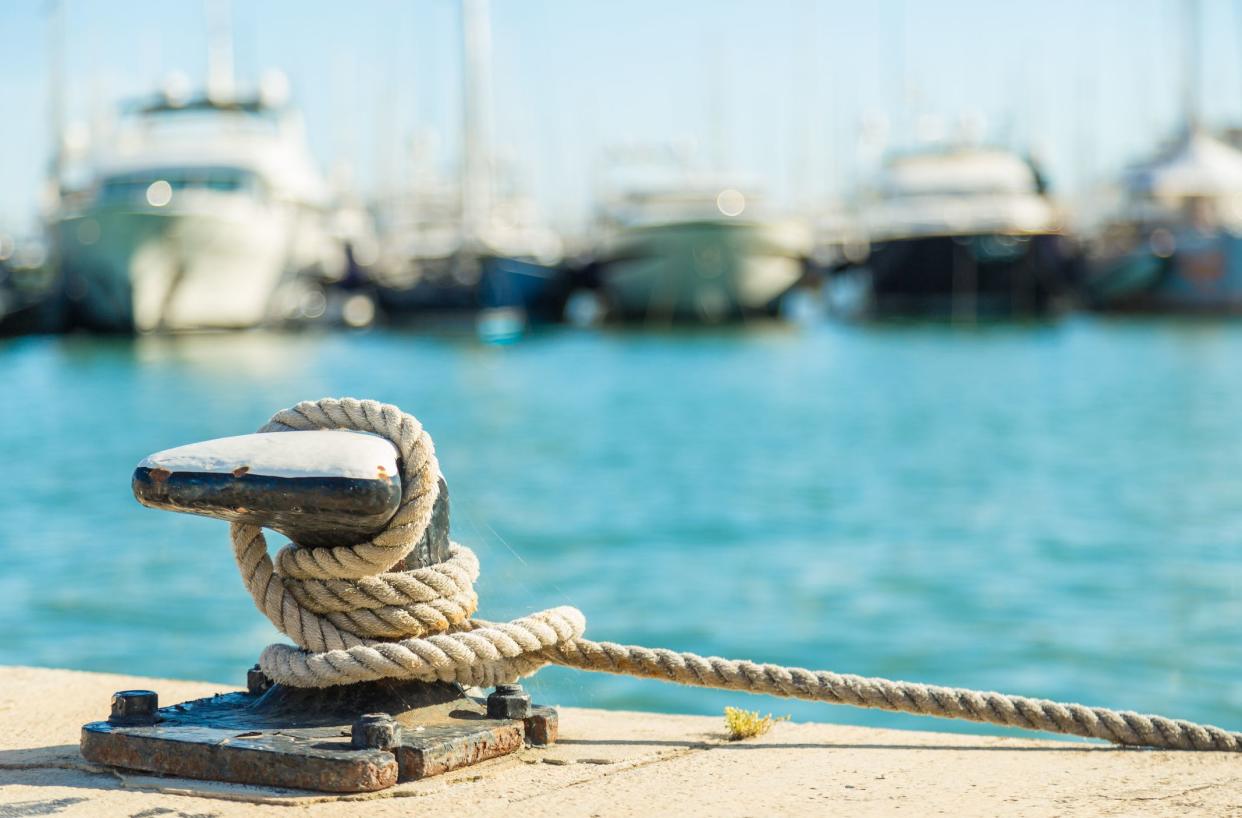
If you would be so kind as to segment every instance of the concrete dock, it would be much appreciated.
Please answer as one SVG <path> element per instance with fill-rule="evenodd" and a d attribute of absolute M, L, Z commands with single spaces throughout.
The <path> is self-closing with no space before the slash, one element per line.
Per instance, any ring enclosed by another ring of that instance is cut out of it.
<path fill-rule="evenodd" d="M 779 723 L 765 736 L 740 742 L 726 742 L 721 718 L 660 715 L 564 708 L 561 713 L 561 740 L 549 748 L 532 748 L 478 766 L 369 795 L 345 797 L 220 784 L 109 770 L 86 763 L 77 752 L 81 724 L 106 717 L 112 691 L 129 688 L 154 688 L 166 704 L 224 691 L 221 685 L 47 669 L 0 667 L 0 818 L 32 816 L 124 816 L 128 818 L 218 818 L 261 815 L 381 816 L 583 816 L 937 815 L 978 816 L 1242 815 L 1242 755 L 1117 749 L 1092 743 L 887 730 L 819 724 Z"/>

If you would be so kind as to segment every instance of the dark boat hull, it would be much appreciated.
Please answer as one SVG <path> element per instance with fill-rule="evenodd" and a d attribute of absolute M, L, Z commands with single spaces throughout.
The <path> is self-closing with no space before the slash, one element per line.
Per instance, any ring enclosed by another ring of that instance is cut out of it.
<path fill-rule="evenodd" d="M 529 320 L 543 322 L 560 320 L 568 294 L 568 278 L 562 266 L 545 265 L 514 258 L 483 257 L 470 269 L 464 269 L 458 259 L 427 263 L 415 284 L 405 287 L 379 285 L 377 289 L 377 300 L 384 313 L 392 320 L 416 319 L 424 315 L 470 314 L 483 310 L 520 309 Z"/>
<path fill-rule="evenodd" d="M 1242 237 L 1216 235 L 1180 241 L 1176 250 L 1165 256 L 1157 255 L 1146 245 L 1136 248 L 1131 253 L 1093 259 L 1088 287 L 1091 306 L 1096 310 L 1139 313 L 1198 314 L 1242 314 Z"/>
<path fill-rule="evenodd" d="M 544 265 L 525 260 L 509 258 L 491 258 L 484 261 L 484 272 L 479 284 L 479 300 L 483 309 L 519 308 L 532 320 L 543 321 L 557 321 L 562 317 L 569 291 L 567 274 L 562 267 Z"/>
<path fill-rule="evenodd" d="M 1055 308 L 1072 290 L 1076 276 L 1074 254 L 1065 238 L 1057 234 L 1016 235 L 933 236 L 890 240 L 874 243 L 865 267 L 871 276 L 868 308 L 872 313 L 1002 317 L 1045 314 Z"/>
<path fill-rule="evenodd" d="M 23 300 L 19 294 L 7 293 L 0 289 L 0 338 L 54 332 L 60 329 L 53 299 L 49 296 Z"/>
<path fill-rule="evenodd" d="M 14 272 L 0 261 L 0 338 L 32 334 L 58 332 L 62 327 L 60 306 L 54 281 L 48 281 L 46 271 L 39 273 L 37 280 L 32 281 L 26 276 L 20 281 Z"/>

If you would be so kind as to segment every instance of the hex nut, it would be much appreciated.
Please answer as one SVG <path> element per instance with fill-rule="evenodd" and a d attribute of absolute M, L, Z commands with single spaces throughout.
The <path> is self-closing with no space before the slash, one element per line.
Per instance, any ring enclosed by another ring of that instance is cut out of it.
<path fill-rule="evenodd" d="M 273 683 L 270 678 L 263 673 L 258 663 L 247 671 L 247 688 L 249 693 L 253 695 L 258 695 L 263 693 L 272 687 Z"/>
<path fill-rule="evenodd" d="M 363 714 L 351 727 L 351 746 L 355 749 L 377 749 L 386 750 L 394 748 L 400 743 L 402 728 L 389 714 L 383 713 Z"/>
<path fill-rule="evenodd" d="M 148 690 L 122 690 L 113 694 L 111 701 L 111 714 L 108 720 L 110 724 L 121 726 L 136 726 L 153 725 L 157 722 L 158 696 L 156 692 Z"/>
<path fill-rule="evenodd" d="M 496 690 L 487 697 L 487 714 L 490 719 L 524 719 L 529 716 L 531 705 L 531 696 L 525 692 L 520 684 L 497 685 Z"/>

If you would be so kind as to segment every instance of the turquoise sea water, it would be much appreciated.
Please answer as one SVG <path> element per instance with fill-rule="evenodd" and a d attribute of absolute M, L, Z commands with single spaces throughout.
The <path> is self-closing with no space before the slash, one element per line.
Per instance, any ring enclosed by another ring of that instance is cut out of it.
<path fill-rule="evenodd" d="M 679 334 L 548 332 L 502 348 L 463 338 L 404 334 L 211 336 L 140 340 L 22 339 L 0 345 L 0 661 L 242 683 L 245 670 L 276 633 L 253 607 L 235 572 L 224 523 L 143 509 L 130 496 L 133 465 L 148 452 L 201 439 L 253 431 L 275 410 L 305 398 L 347 394 L 393 402 L 419 416 L 434 437 L 451 489 L 455 538 L 475 548 L 483 563 L 481 615 L 495 620 L 566 602 L 582 608 L 595 638 L 834 670 L 1075 700 L 1242 727 L 1242 324 L 1070 320 L 1061 324 L 964 329 L 941 326 L 794 327 Z M 812 704 L 720 693 L 553 668 L 541 672 L 528 686 L 547 703 L 715 714 L 728 703 L 811 719 L 907 727 L 990 729 Z"/>

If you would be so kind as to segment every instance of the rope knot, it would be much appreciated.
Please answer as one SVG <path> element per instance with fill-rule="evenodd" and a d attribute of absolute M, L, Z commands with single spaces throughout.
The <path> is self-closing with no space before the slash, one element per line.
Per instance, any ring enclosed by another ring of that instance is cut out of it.
<path fill-rule="evenodd" d="M 482 626 L 469 620 L 479 604 L 473 585 L 479 574 L 478 558 L 467 548 L 452 542 L 447 561 L 410 570 L 395 570 L 428 530 L 439 494 L 440 470 L 432 441 L 417 419 L 390 404 L 346 398 L 306 401 L 275 414 L 260 433 L 322 429 L 370 432 L 391 441 L 397 450 L 403 497 L 395 514 L 380 532 L 366 542 L 332 547 L 303 547 L 294 542 L 279 551 L 274 562 L 268 555 L 266 537 L 256 525 L 232 524 L 232 537 L 238 565 L 258 608 L 302 649 L 277 645 L 265 652 L 261 664 L 270 677 L 287 685 L 316 687 L 389 677 L 397 677 L 478 684 L 512 680 L 547 663 L 534 655 L 557 642 L 581 636 L 586 622 L 574 609 L 554 609 L 504 625 Z"/>

